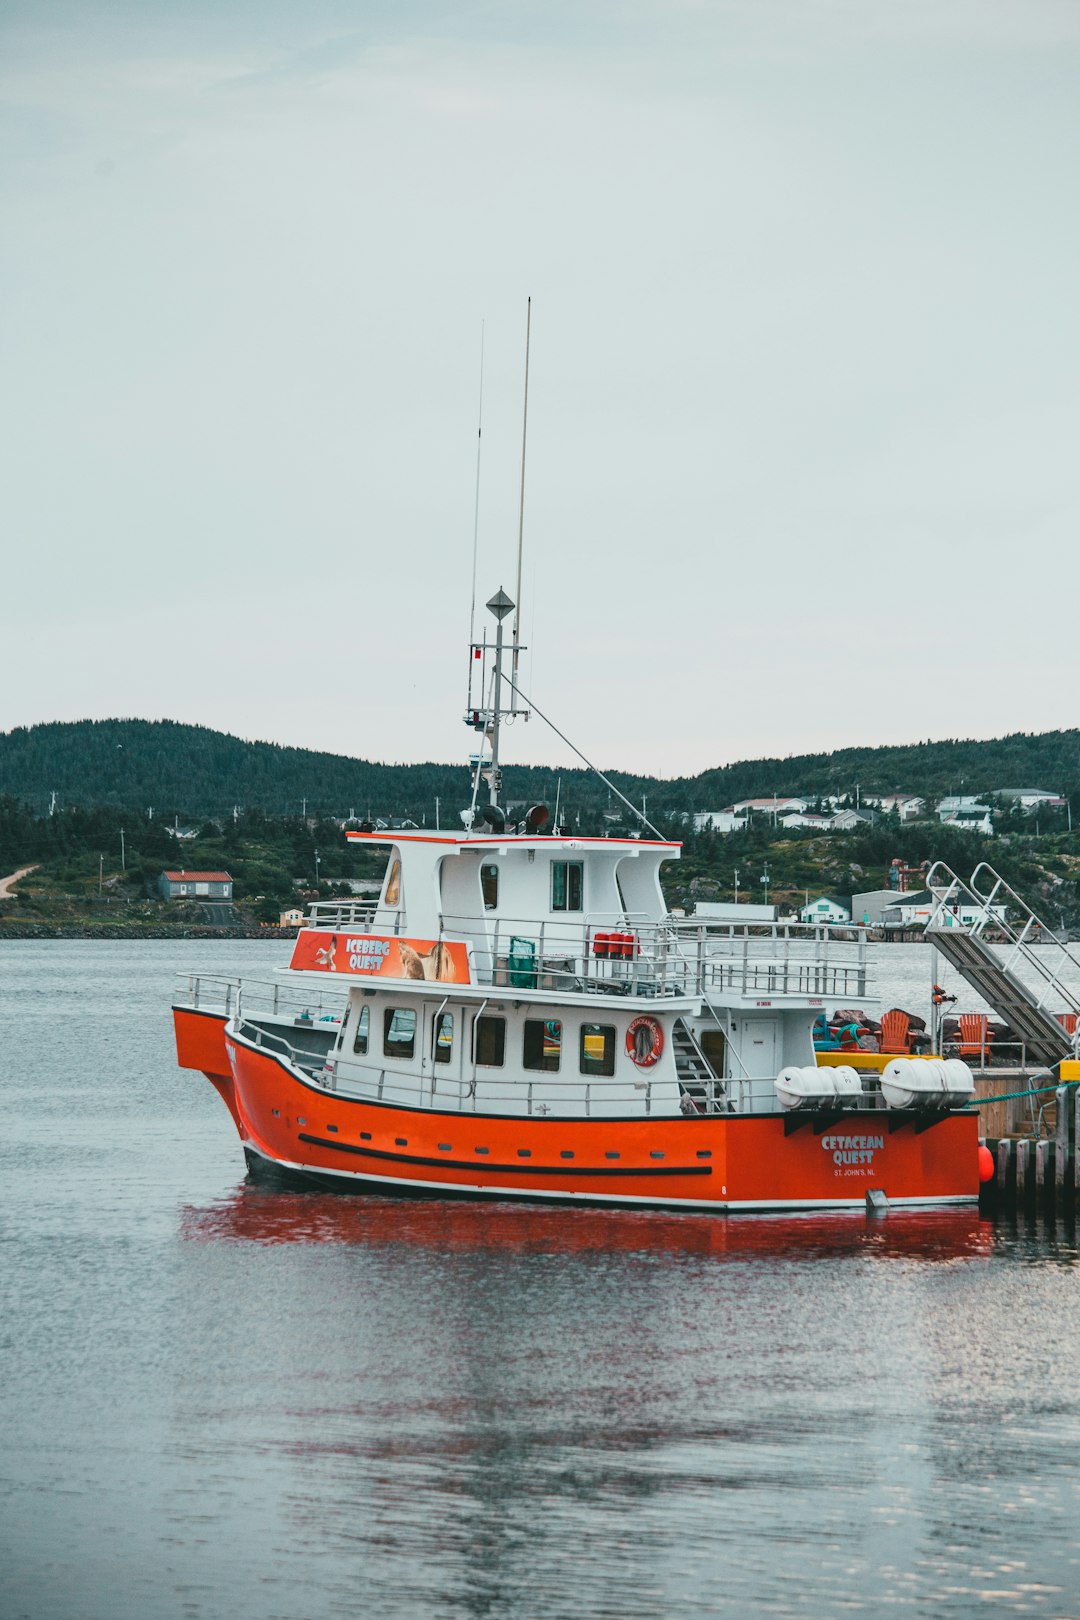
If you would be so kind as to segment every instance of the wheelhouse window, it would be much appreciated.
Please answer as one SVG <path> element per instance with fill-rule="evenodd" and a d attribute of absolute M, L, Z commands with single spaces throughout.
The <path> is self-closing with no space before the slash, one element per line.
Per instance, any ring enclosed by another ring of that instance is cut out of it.
<path fill-rule="evenodd" d="M 498 905 L 499 875 L 499 867 L 495 864 L 483 864 L 481 868 L 481 885 L 484 909 L 489 910 L 496 910 Z"/>
<path fill-rule="evenodd" d="M 353 1038 L 353 1053 L 358 1054 L 366 1054 L 368 1050 L 370 1014 L 369 1007 L 365 1004 L 360 1010 Z"/>
<path fill-rule="evenodd" d="M 524 1023 L 523 1048 L 523 1067 L 527 1070 L 547 1072 L 556 1072 L 560 1069 L 562 1036 L 562 1023 L 557 1020 L 526 1019 Z"/>
<path fill-rule="evenodd" d="M 401 1060 L 411 1060 L 414 1056 L 415 1048 L 416 1014 L 414 1009 L 394 1008 L 387 1010 L 384 1016 L 384 1030 L 383 1051 L 385 1056 Z"/>
<path fill-rule="evenodd" d="M 583 891 L 583 863 L 579 861 L 552 861 L 551 866 L 551 910 L 556 911 L 581 911 Z"/>
<path fill-rule="evenodd" d="M 396 907 L 400 906 L 401 882 L 401 865 L 399 857 L 395 857 L 390 866 L 385 885 L 384 904 L 388 907 Z"/>
<path fill-rule="evenodd" d="M 596 1024 L 582 1024 L 581 1029 L 581 1038 L 579 1068 L 582 1075 L 613 1076 L 615 1071 L 615 1027 Z"/>
<path fill-rule="evenodd" d="M 505 1055 L 505 1038 L 506 1020 L 502 1017 L 482 1015 L 474 1020 L 474 1059 L 477 1065 L 484 1066 L 500 1067 L 504 1065 Z"/>
<path fill-rule="evenodd" d="M 451 1062 L 453 1051 L 454 1019 L 453 1014 L 443 1011 L 435 1020 L 433 1039 L 433 1059 L 436 1064 L 447 1064 Z"/>

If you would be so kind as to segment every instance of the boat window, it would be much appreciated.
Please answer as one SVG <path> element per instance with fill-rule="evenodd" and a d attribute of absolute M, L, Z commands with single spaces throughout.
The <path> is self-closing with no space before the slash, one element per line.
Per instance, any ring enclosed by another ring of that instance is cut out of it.
<path fill-rule="evenodd" d="M 442 1012 L 435 1020 L 433 1047 L 434 1063 L 447 1064 L 452 1060 L 454 1018 L 452 1013 Z"/>
<path fill-rule="evenodd" d="M 391 864 L 385 885 L 384 904 L 388 907 L 397 907 L 400 902 L 401 876 L 401 865 L 399 857 L 395 857 Z"/>
<path fill-rule="evenodd" d="M 499 867 L 495 864 L 483 864 L 481 868 L 481 884 L 484 908 L 488 910 L 498 909 Z"/>
<path fill-rule="evenodd" d="M 615 1030 L 613 1026 L 604 1026 L 597 1024 L 582 1024 L 579 1071 L 585 1075 L 612 1076 L 615 1071 Z"/>
<path fill-rule="evenodd" d="M 477 1065 L 490 1066 L 503 1066 L 505 1054 L 505 1036 L 506 1020 L 502 1017 L 483 1015 L 476 1017 L 474 1024 L 474 1060 Z"/>
<path fill-rule="evenodd" d="M 384 1037 L 383 1050 L 385 1056 L 400 1059 L 412 1059 L 414 1055 L 416 1022 L 416 1013 L 414 1009 L 394 1008 L 387 1010 L 384 1016 Z"/>
<path fill-rule="evenodd" d="M 524 1023 L 523 1052 L 523 1067 L 528 1070 L 555 1072 L 559 1071 L 561 1056 L 562 1026 L 560 1021 L 554 1020 L 526 1019 Z"/>
<path fill-rule="evenodd" d="M 365 1054 L 368 1050 L 369 1024 L 369 1007 L 365 1004 L 360 1011 L 353 1039 L 353 1052 L 357 1054 Z"/>
<path fill-rule="evenodd" d="M 551 909 L 557 911 L 582 911 L 583 877 L 583 863 L 579 861 L 552 861 L 551 866 Z"/>

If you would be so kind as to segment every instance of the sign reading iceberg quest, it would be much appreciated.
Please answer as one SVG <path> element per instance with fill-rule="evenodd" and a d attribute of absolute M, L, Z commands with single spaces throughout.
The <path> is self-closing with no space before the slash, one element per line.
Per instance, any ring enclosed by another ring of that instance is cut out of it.
<path fill-rule="evenodd" d="M 296 939 L 290 967 L 295 970 L 309 970 L 368 977 L 428 980 L 466 984 L 471 982 L 466 943 L 355 934 L 344 931 L 302 929 Z"/>

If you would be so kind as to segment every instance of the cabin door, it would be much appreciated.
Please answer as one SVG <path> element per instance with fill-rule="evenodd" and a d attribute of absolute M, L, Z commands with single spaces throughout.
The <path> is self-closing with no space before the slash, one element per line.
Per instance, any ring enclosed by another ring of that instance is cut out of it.
<path fill-rule="evenodd" d="M 780 1043 L 780 1021 L 774 1018 L 764 1019 L 748 1019 L 744 1021 L 743 1058 L 748 1078 L 774 1078 L 778 1072 L 778 1063 Z"/>
<path fill-rule="evenodd" d="M 458 1107 L 461 1099 L 462 1051 L 465 1035 L 463 1005 L 441 1002 L 424 1002 L 423 1091 L 434 1107 Z"/>

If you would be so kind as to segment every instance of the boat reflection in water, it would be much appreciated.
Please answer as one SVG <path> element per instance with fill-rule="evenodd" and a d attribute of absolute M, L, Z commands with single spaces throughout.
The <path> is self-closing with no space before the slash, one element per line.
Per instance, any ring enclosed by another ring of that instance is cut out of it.
<path fill-rule="evenodd" d="M 184 1206 L 181 1216 L 181 1236 L 191 1242 L 245 1242 L 261 1244 L 332 1244 L 368 1247 L 410 1246 L 420 1250 L 465 1252 L 472 1251 L 702 1255 L 792 1261 L 864 1256 L 937 1262 L 988 1257 L 993 1250 L 993 1226 L 970 1207 L 923 1209 L 871 1216 L 846 1212 L 742 1216 L 716 1216 L 644 1211 L 577 1209 L 571 1222 L 560 1209 L 526 1205 L 369 1197 L 361 1200 L 331 1193 L 280 1189 L 249 1179 L 228 1197 L 205 1207 Z"/>

